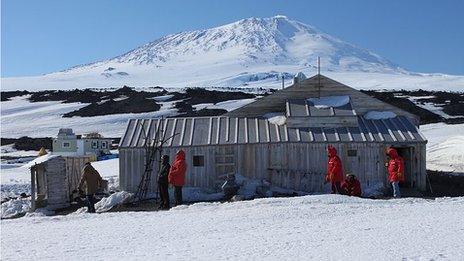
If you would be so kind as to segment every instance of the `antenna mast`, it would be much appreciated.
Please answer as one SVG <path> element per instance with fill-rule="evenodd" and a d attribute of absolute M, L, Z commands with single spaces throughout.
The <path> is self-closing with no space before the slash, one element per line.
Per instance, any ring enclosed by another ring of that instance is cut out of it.
<path fill-rule="evenodd" d="M 318 91 L 318 98 L 320 98 L 320 92 L 321 84 L 320 69 L 320 59 L 319 55 L 317 61 L 318 77 L 318 87 L 317 85 Z"/>
<path fill-rule="evenodd" d="M 284 88 L 284 77 L 283 73 L 281 77 L 282 79 L 282 91 Z"/>

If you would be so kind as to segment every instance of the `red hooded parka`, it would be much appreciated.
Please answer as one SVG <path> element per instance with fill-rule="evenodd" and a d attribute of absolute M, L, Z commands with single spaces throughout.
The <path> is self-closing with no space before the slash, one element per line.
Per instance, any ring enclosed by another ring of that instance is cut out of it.
<path fill-rule="evenodd" d="M 388 163 L 388 173 L 389 177 L 388 178 L 390 183 L 393 182 L 400 182 L 404 181 L 404 160 L 398 155 L 397 150 L 393 148 L 388 148 L 387 153 L 390 158 L 389 162 Z"/>
<path fill-rule="evenodd" d="M 329 145 L 328 148 L 328 156 L 329 156 L 327 172 L 326 181 L 333 183 L 338 182 L 342 182 L 343 180 L 343 172 L 342 163 L 340 159 L 337 154 L 337 150 L 333 147 Z"/>
<path fill-rule="evenodd" d="M 341 186 L 342 189 L 346 195 L 360 197 L 362 194 L 361 185 L 358 179 L 357 178 L 353 178 L 352 180 L 348 177 L 347 177 Z"/>
<path fill-rule="evenodd" d="M 169 183 L 175 186 L 184 186 L 185 182 L 185 175 L 187 167 L 187 165 L 185 159 L 185 153 L 183 150 L 179 150 L 176 155 L 175 159 L 171 167 L 169 172 L 168 179 Z"/>

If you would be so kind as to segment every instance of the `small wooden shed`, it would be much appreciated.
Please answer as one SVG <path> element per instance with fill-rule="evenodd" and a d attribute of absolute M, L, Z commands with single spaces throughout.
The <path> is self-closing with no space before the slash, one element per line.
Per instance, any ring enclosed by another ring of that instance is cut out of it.
<path fill-rule="evenodd" d="M 387 176 L 384 164 L 387 160 L 385 152 L 389 146 L 394 146 L 405 159 L 406 167 L 406 179 L 405 186 L 421 190 L 426 190 L 425 150 L 427 141 L 418 129 L 418 117 L 412 114 L 368 96 L 354 89 L 321 75 L 316 75 L 238 109 L 218 117 L 200 117 L 157 119 L 130 119 L 119 146 L 120 172 L 120 189 L 135 192 L 145 169 L 145 146 L 158 133 L 167 138 L 172 137 L 164 144 L 162 154 L 170 155 L 172 161 L 177 150 L 181 149 L 185 150 L 188 167 L 187 178 L 187 186 L 214 188 L 218 189 L 222 181 L 219 177 L 232 173 L 237 173 L 252 179 L 265 179 L 273 185 L 285 188 L 309 192 L 324 192 L 328 188 L 324 185 L 327 157 L 326 149 L 329 144 L 336 147 L 343 162 L 345 173 L 356 174 L 364 187 L 387 185 Z M 156 190 L 156 171 L 159 163 L 154 161 L 151 190 Z M 388 117 L 366 117 L 370 114 L 378 115 L 391 115 Z"/>
<path fill-rule="evenodd" d="M 72 197 L 72 193 L 77 187 L 79 183 L 82 168 L 87 161 L 91 161 L 92 156 L 66 157 L 51 154 L 47 154 L 37 158 L 25 165 L 25 167 L 29 167 L 31 172 L 31 211 L 33 211 L 37 208 L 43 207 L 52 210 L 68 207 L 73 199 Z"/>
<path fill-rule="evenodd" d="M 51 210 L 67 207 L 69 204 L 69 193 L 67 184 L 66 167 L 66 162 L 64 158 L 56 155 L 47 154 L 37 158 L 25 166 L 30 167 L 31 175 L 31 210 L 33 211 L 37 208 L 42 207 L 46 207 Z"/>

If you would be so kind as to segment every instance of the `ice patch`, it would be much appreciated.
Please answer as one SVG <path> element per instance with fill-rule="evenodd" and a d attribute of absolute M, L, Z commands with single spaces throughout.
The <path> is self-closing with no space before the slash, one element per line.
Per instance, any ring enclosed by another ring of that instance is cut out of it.
<path fill-rule="evenodd" d="M 171 94 L 168 95 L 157 96 L 152 98 L 150 99 L 152 99 L 159 102 L 163 102 L 168 100 L 172 98 L 173 97 L 175 96 Z"/>
<path fill-rule="evenodd" d="M 394 112 L 388 111 L 368 111 L 363 117 L 367 120 L 377 120 L 394 118 L 397 116 Z"/>
<path fill-rule="evenodd" d="M 184 188 L 183 189 L 183 199 L 187 202 L 211 201 L 216 201 L 221 200 L 224 198 L 224 194 L 221 192 L 214 192 L 210 190 L 196 187 L 186 187 Z M 170 189 L 170 198 L 172 202 L 174 198 L 174 191 Z"/>
<path fill-rule="evenodd" d="M 54 215 L 55 212 L 51 210 L 49 210 L 45 208 L 39 208 L 32 212 L 26 213 L 25 217 L 41 217 Z"/>
<path fill-rule="evenodd" d="M 133 194 L 125 191 L 121 191 L 113 194 L 100 200 L 100 201 L 95 204 L 95 208 L 97 213 L 105 212 L 109 210 L 115 206 L 122 204 L 127 203 L 133 198 Z"/>
<path fill-rule="evenodd" d="M 8 201 L 1 204 L 1 219 L 16 217 L 21 215 L 29 211 L 31 206 L 30 199 L 13 199 Z"/>
<path fill-rule="evenodd" d="M 326 109 L 332 107 L 340 107 L 345 105 L 349 103 L 350 101 L 350 97 L 348 96 L 325 96 L 327 97 L 314 98 L 310 98 L 306 100 L 314 105 L 313 106 L 319 109 Z"/>

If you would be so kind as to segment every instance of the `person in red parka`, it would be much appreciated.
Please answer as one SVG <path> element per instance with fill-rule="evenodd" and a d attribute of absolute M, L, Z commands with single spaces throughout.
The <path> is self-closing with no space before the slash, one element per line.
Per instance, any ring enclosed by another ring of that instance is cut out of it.
<path fill-rule="evenodd" d="M 328 165 L 326 178 L 326 182 L 330 182 L 331 184 L 332 194 L 341 194 L 342 192 L 340 185 L 343 180 L 343 170 L 342 163 L 340 159 L 337 154 L 337 151 L 333 146 L 329 145 L 327 149 L 328 153 Z"/>
<path fill-rule="evenodd" d="M 360 197 L 362 194 L 361 185 L 359 181 L 356 177 L 356 176 L 352 174 L 348 174 L 345 179 L 341 186 L 342 190 L 343 190 L 343 194 L 347 195 L 352 196 Z"/>
<path fill-rule="evenodd" d="M 399 186 L 399 182 L 403 182 L 404 180 L 404 162 L 403 158 L 399 156 L 397 150 L 391 147 L 387 149 L 387 155 L 388 155 L 390 159 L 387 164 L 388 175 L 388 179 L 393 189 L 393 195 L 396 199 L 397 198 L 401 197 Z"/>
<path fill-rule="evenodd" d="M 176 154 L 175 159 L 169 171 L 168 179 L 169 183 L 173 185 L 174 189 L 175 205 L 179 205 L 183 204 L 182 195 L 182 187 L 184 186 L 185 182 L 185 176 L 187 168 L 187 165 L 185 159 L 185 153 L 183 150 L 179 150 Z"/>

